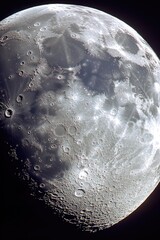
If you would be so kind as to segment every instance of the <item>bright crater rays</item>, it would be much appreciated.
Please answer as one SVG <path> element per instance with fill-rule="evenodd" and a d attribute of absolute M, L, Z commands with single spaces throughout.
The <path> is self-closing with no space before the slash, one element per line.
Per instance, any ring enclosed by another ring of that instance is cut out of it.
<path fill-rule="evenodd" d="M 66 221 L 77 226 L 86 231 L 95 231 L 107 228 L 121 221 L 143 203 L 159 183 L 160 169 L 160 105 L 160 61 L 146 41 L 132 28 L 120 20 L 106 13 L 90 8 L 81 6 L 60 4 L 51 4 L 27 9 L 9 17 L 0 22 L 0 129 L 2 149 L 5 143 L 9 149 L 9 157 L 19 177 L 27 182 L 33 194 L 37 196 L 50 206 L 53 212 L 58 214 Z"/>

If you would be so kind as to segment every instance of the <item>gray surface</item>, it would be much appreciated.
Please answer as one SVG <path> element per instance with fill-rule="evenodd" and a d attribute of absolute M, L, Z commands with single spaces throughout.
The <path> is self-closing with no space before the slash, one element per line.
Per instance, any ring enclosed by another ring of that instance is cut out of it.
<path fill-rule="evenodd" d="M 144 201 L 159 183 L 159 127 L 160 67 L 158 58 L 145 41 L 129 26 L 117 19 L 105 13 L 90 8 L 62 5 L 46 5 L 21 12 L 6 19 L 0 23 L 0 127 L 10 147 L 10 155 L 19 166 L 18 174 L 29 183 L 34 193 L 42 192 L 43 199 L 69 222 L 79 225 L 85 230 L 92 231 L 109 227 L 126 217 Z"/>

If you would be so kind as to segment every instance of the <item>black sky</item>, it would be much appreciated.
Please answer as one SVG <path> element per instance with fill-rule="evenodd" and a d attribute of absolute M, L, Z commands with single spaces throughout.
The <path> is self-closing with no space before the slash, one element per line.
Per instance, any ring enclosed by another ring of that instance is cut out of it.
<path fill-rule="evenodd" d="M 111 228 L 94 234 L 83 233 L 79 230 L 77 230 L 68 224 L 62 223 L 60 219 L 58 219 L 52 215 L 50 210 L 44 206 L 42 202 L 37 201 L 30 196 L 23 183 L 19 183 L 13 175 L 11 170 L 7 163 L 4 163 L 2 168 L 3 174 L 3 192 L 3 204 L 1 204 L 3 215 L 1 215 L 2 225 L 2 229 L 0 237 L 3 240 L 9 239 L 16 240 L 38 240 L 42 239 L 47 240 L 68 239 L 97 240 L 118 240 L 141 239 L 147 239 L 158 240 L 160 237 L 159 228 L 160 230 L 160 190 L 158 186 L 147 200 L 131 215 L 127 218 Z M 46 1 L 26 0 L 16 1 L 5 0 L 0 8 L 0 20 L 16 12 L 26 8 L 42 4 L 53 3 L 67 3 L 76 4 L 93 7 L 111 14 L 119 18 L 127 23 L 140 33 L 141 36 L 148 42 L 159 57 L 160 57 L 160 19 L 158 1 L 148 1 L 144 0 L 138 1 L 107 1 L 101 0 L 63 1 Z M 5 156 L 1 155 L 2 161 L 5 160 Z"/>

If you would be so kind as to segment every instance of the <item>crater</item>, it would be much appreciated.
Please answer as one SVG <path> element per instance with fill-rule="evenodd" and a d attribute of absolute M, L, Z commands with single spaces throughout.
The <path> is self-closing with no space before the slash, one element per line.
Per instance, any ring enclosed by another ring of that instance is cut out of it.
<path fill-rule="evenodd" d="M 7 108 L 9 109 L 6 109 L 4 114 L 6 118 L 11 118 L 13 115 L 13 110 L 11 108 Z"/>
<path fill-rule="evenodd" d="M 19 94 L 21 95 L 18 95 L 16 99 L 17 103 L 21 103 L 23 100 L 23 95 Z"/>
<path fill-rule="evenodd" d="M 82 189 L 77 189 L 75 192 L 75 196 L 78 197 L 83 197 L 85 193 L 86 192 Z"/>
<path fill-rule="evenodd" d="M 56 132 L 54 133 L 58 136 L 62 136 L 65 135 L 66 131 L 65 127 L 61 124 L 59 125 L 57 125 L 54 131 Z"/>
<path fill-rule="evenodd" d="M 118 32 L 115 37 L 115 39 L 119 45 L 120 45 L 128 52 L 133 53 L 131 54 L 135 54 L 139 51 L 139 47 L 137 46 L 137 42 L 134 37 L 129 34 L 128 34 L 118 31 Z"/>

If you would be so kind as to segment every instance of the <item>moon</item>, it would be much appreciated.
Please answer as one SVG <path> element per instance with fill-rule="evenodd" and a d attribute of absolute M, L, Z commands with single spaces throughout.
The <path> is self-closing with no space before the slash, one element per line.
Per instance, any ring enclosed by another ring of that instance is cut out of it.
<path fill-rule="evenodd" d="M 160 179 L 160 136 L 160 61 L 146 41 L 133 29 L 122 21 L 104 12 L 84 6 L 60 4 L 51 4 L 38 6 L 21 11 L 10 16 L 0 22 L 0 131 L 3 143 L 9 149 L 8 156 L 17 174 L 21 180 L 26 182 L 33 195 L 44 201 L 54 213 L 60 215 L 62 219 L 86 231 L 92 232 L 110 227 L 125 218 L 141 205 L 152 192 L 158 184 Z"/>

